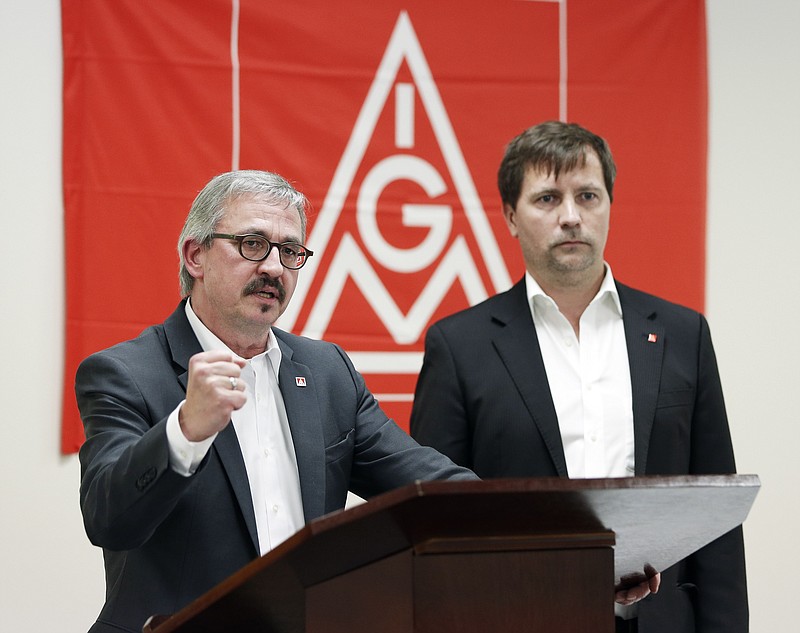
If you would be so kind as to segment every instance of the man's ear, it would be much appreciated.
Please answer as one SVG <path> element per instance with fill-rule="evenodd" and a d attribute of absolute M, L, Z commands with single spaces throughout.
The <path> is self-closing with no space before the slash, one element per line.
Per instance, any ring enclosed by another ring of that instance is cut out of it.
<path fill-rule="evenodd" d="M 518 232 L 516 222 L 516 212 L 514 208 L 508 203 L 503 203 L 503 215 L 509 230 L 512 236 L 516 238 L 518 236 Z"/>
<path fill-rule="evenodd" d="M 186 268 L 192 277 L 199 279 L 203 277 L 205 254 L 207 249 L 193 239 L 189 239 L 182 244 L 182 251 Z"/>

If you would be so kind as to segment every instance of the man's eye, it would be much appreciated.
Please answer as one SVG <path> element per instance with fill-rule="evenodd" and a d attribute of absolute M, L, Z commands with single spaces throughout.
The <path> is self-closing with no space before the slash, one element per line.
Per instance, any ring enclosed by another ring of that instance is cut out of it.
<path fill-rule="evenodd" d="M 252 250 L 258 250 L 262 248 L 264 244 L 261 240 L 253 239 L 247 239 L 242 242 L 243 246 L 247 249 Z"/>
<path fill-rule="evenodd" d="M 536 200 L 536 204 L 542 207 L 549 209 L 556 207 L 561 203 L 561 197 L 553 193 L 546 193 L 539 196 Z"/>
<path fill-rule="evenodd" d="M 281 248 L 283 255 L 287 257 L 297 257 L 299 252 L 299 248 L 294 245 L 284 244 Z"/>

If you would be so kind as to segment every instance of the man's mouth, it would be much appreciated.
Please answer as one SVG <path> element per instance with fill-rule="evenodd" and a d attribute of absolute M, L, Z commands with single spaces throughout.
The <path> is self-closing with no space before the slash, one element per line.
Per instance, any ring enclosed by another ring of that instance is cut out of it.
<path fill-rule="evenodd" d="M 569 247 L 586 246 L 590 245 L 590 242 L 585 240 L 579 235 L 569 235 L 564 239 L 556 243 L 556 247 Z"/>
<path fill-rule="evenodd" d="M 276 299 L 280 302 L 283 302 L 285 298 L 285 291 L 282 285 L 278 281 L 266 278 L 258 278 L 249 283 L 245 288 L 243 293 L 245 296 L 253 294 L 269 299 Z"/>
<path fill-rule="evenodd" d="M 557 246 L 567 247 L 571 247 L 585 245 L 588 243 L 578 240 L 570 240 L 568 241 L 564 241 L 557 243 Z"/>

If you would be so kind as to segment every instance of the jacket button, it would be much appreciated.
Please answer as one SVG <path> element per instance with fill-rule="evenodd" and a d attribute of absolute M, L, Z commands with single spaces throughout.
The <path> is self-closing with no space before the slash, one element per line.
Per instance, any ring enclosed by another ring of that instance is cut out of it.
<path fill-rule="evenodd" d="M 145 489 L 156 477 L 157 471 L 155 467 L 151 467 L 137 479 L 136 484 L 137 489 L 141 491 Z"/>

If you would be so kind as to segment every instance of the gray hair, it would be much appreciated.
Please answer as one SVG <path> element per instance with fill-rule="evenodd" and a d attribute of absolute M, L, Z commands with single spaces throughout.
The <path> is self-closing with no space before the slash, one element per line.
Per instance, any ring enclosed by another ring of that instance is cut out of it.
<path fill-rule="evenodd" d="M 211 244 L 211 236 L 220 221 L 225 215 L 227 203 L 245 197 L 256 197 L 274 205 L 285 205 L 284 208 L 294 207 L 298 211 L 303 241 L 305 241 L 308 202 L 306 197 L 281 176 L 273 173 L 255 170 L 240 170 L 220 174 L 211 179 L 196 197 L 191 207 L 178 241 L 178 250 L 180 262 L 179 282 L 182 297 L 190 296 L 194 283 L 194 279 L 187 270 L 183 253 L 183 245 L 189 241 L 194 241 L 206 248 Z"/>

